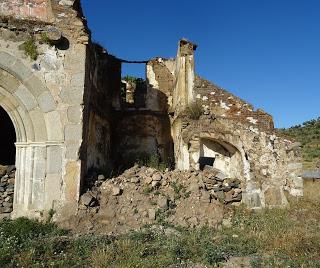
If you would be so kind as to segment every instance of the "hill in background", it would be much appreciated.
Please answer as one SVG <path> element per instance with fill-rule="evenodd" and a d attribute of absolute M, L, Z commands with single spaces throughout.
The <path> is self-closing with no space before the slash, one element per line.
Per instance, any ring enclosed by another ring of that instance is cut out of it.
<path fill-rule="evenodd" d="M 316 119 L 311 120 L 305 122 L 300 125 L 293 126 L 287 129 L 279 129 L 279 131 L 289 137 L 294 139 L 299 142 L 301 142 L 302 150 L 302 155 L 303 159 L 304 169 L 311 170 L 315 169 L 320 168 L 320 116 Z"/>

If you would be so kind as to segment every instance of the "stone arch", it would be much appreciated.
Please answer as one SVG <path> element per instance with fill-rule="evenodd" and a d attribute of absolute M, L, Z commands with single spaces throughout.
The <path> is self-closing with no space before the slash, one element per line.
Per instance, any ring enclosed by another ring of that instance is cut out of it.
<path fill-rule="evenodd" d="M 16 178 L 14 200 L 14 216 L 34 216 L 38 213 L 43 210 L 46 204 L 46 186 L 48 174 L 56 175 L 56 178 L 61 177 L 60 171 L 62 163 L 51 164 L 52 160 L 56 158 L 61 159 L 63 150 L 63 131 L 59 113 L 55 110 L 57 105 L 50 91 L 33 72 L 31 68 L 24 65 L 21 60 L 8 53 L 0 51 L 0 106 L 8 113 L 15 127 L 17 141 L 16 144 Z"/>
<path fill-rule="evenodd" d="M 201 147 L 204 141 L 211 141 L 219 145 L 232 155 L 239 154 L 239 159 L 243 162 L 239 166 L 241 172 L 241 176 L 243 176 L 243 180 L 246 181 L 250 180 L 250 164 L 245 153 L 243 144 L 240 137 L 228 133 L 212 132 L 207 132 L 203 133 L 198 133 L 192 137 L 189 143 L 191 145 L 189 148 L 189 152 L 191 156 L 190 158 L 191 162 L 191 166 L 196 167 L 198 164 L 198 160 L 201 154 Z"/>
<path fill-rule="evenodd" d="M 220 170 L 229 177 L 234 178 L 243 178 L 243 166 L 240 152 L 231 144 L 220 140 L 216 140 L 211 138 L 200 138 L 199 159 L 198 161 L 200 165 L 200 169 L 203 169 L 205 165 L 211 166 Z"/>
<path fill-rule="evenodd" d="M 17 58 L 5 52 L 0 52 L 0 87 L 2 88 L 0 91 L 2 98 L 0 96 L 0 104 L 7 111 L 15 125 L 17 134 L 17 141 L 20 142 L 39 141 L 56 140 L 57 136 L 62 140 L 62 135 L 56 135 L 56 137 L 50 137 L 50 128 L 56 128 L 56 121 L 52 116 L 48 115 L 56 109 L 56 104 L 51 93 L 33 73 L 31 69 L 27 67 Z"/>

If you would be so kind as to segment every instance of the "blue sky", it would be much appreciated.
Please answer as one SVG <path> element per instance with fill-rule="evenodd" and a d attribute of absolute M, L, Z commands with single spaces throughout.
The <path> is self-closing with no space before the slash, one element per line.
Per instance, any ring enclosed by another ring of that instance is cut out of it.
<path fill-rule="evenodd" d="M 198 44 L 196 55 L 196 72 L 201 76 L 217 84 L 251 103 L 257 108 L 262 108 L 274 116 L 276 127 L 288 127 L 320 116 L 320 0 L 206 0 L 190 1 L 166 0 L 156 1 L 138 0 L 134 1 L 108 0 L 82 0 L 83 9 L 93 36 L 93 40 L 104 46 L 110 53 L 127 60 L 146 60 L 156 56 L 175 57 L 178 39 L 184 37 Z M 144 66 L 125 65 L 122 73 L 138 76 L 144 76 Z"/>

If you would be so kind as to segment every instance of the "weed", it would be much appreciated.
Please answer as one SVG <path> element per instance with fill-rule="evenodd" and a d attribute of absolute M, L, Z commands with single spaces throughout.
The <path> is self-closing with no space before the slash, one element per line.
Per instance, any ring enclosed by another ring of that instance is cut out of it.
<path fill-rule="evenodd" d="M 29 56 L 32 60 L 36 60 L 38 56 L 37 47 L 35 43 L 35 41 L 33 37 L 29 37 L 27 41 L 23 43 L 23 48 L 26 56 Z"/>
<path fill-rule="evenodd" d="M 153 189 L 151 188 L 153 187 L 147 186 L 145 188 L 144 186 L 143 193 L 145 195 L 147 195 L 151 193 Z"/>
<path fill-rule="evenodd" d="M 189 118 L 194 120 L 198 120 L 203 113 L 204 111 L 202 106 L 200 102 L 196 101 L 197 102 L 194 102 L 187 107 L 186 111 Z"/>
<path fill-rule="evenodd" d="M 42 43 L 46 44 L 50 44 L 50 40 L 46 33 L 42 32 L 44 33 L 41 33 L 40 39 Z"/>
<path fill-rule="evenodd" d="M 174 191 L 174 199 L 177 200 L 181 198 L 181 197 L 185 199 L 189 197 L 191 193 L 186 191 L 186 189 L 183 185 L 178 183 L 174 181 L 169 185 L 171 185 Z"/>
<path fill-rule="evenodd" d="M 52 220 L 55 213 L 55 210 L 51 208 L 48 212 L 48 217 L 46 221 L 48 223 L 50 223 Z"/>

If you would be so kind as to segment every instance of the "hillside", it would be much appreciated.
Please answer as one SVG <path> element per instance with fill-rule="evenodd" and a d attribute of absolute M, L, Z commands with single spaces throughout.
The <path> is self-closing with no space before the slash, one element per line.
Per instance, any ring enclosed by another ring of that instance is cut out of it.
<path fill-rule="evenodd" d="M 306 169 L 314 169 L 319 168 L 320 162 L 320 117 L 303 123 L 299 125 L 294 126 L 287 129 L 279 129 L 282 133 L 300 142 L 302 146 L 302 152 L 304 167 Z"/>

